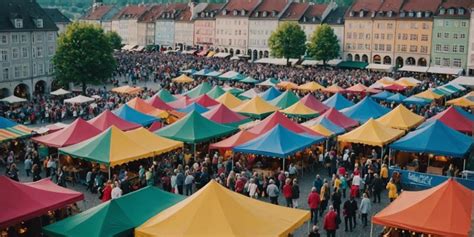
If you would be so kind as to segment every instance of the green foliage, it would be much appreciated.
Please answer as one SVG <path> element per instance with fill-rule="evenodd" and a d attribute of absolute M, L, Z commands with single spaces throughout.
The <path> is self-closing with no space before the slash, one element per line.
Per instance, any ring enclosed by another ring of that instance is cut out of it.
<path fill-rule="evenodd" d="M 287 65 L 290 58 L 298 58 L 305 54 L 306 49 L 305 40 L 306 42 L 306 37 L 304 32 L 298 24 L 294 22 L 285 22 L 280 24 L 276 30 L 271 35 L 268 42 L 271 52 L 272 56 L 278 57 L 282 57 L 287 59 Z"/>
<path fill-rule="evenodd" d="M 113 31 L 108 31 L 110 32 L 105 33 L 105 35 L 107 38 L 112 48 L 117 50 L 121 49 L 122 45 L 122 40 L 120 36 L 119 36 L 117 32 Z"/>
<path fill-rule="evenodd" d="M 317 60 L 322 60 L 325 65 L 327 61 L 338 57 L 339 55 L 340 48 L 338 40 L 332 28 L 326 24 L 323 24 L 315 31 L 311 37 L 310 41 L 308 45 L 308 52 L 309 56 L 313 57 Z"/>
<path fill-rule="evenodd" d="M 83 94 L 85 92 L 87 84 L 100 84 L 105 83 L 107 79 L 111 77 L 113 72 L 116 67 L 116 62 L 113 56 L 113 50 L 107 38 L 102 29 L 94 25 L 75 22 L 68 26 L 65 32 L 58 37 L 58 47 L 56 53 L 53 58 L 53 65 L 54 63 L 56 77 L 61 83 L 66 84 L 71 82 L 82 85 Z"/>

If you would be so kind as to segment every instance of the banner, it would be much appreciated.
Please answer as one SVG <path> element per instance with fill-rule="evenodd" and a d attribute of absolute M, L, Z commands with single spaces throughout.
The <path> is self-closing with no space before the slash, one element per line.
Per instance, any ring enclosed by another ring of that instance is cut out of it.
<path fill-rule="evenodd" d="M 446 181 L 449 177 L 445 176 L 441 176 L 432 174 L 416 172 L 413 171 L 403 170 L 395 168 L 390 168 L 390 173 L 397 172 L 401 173 L 401 182 L 403 186 L 410 186 L 423 189 L 427 189 L 438 185 Z M 474 191 L 474 180 L 470 179 L 459 178 L 455 178 L 456 181 L 462 184 L 466 187 Z"/>

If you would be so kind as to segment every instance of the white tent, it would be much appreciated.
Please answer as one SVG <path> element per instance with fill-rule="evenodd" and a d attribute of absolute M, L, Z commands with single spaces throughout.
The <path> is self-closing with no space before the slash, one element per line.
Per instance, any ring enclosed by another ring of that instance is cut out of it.
<path fill-rule="evenodd" d="M 26 102 L 27 100 L 23 98 L 18 97 L 13 95 L 10 96 L 2 99 L 0 101 L 3 102 L 11 104 L 18 103 Z"/>
<path fill-rule="evenodd" d="M 103 98 L 102 97 L 98 95 L 93 95 L 90 97 L 98 100 Z"/>
<path fill-rule="evenodd" d="M 256 60 L 255 63 L 269 64 L 278 65 L 287 65 L 287 59 L 283 58 L 263 58 Z M 299 60 L 297 59 L 289 59 L 290 65 L 296 64 L 295 63 Z"/>
<path fill-rule="evenodd" d="M 68 99 L 64 100 L 64 103 L 76 104 L 80 104 L 92 102 L 95 100 L 92 98 L 81 95 L 78 95 L 78 96 Z"/>
<path fill-rule="evenodd" d="M 257 96 L 258 96 L 258 95 L 260 92 L 254 88 L 250 89 L 240 94 L 240 96 L 246 97 L 249 98 L 253 98 Z"/>
<path fill-rule="evenodd" d="M 219 52 L 221 53 L 217 53 L 212 56 L 214 57 L 221 58 L 225 58 L 230 56 L 230 54 L 229 53 Z"/>
<path fill-rule="evenodd" d="M 267 86 L 269 87 L 276 86 L 276 83 L 273 83 L 272 79 L 270 78 L 262 82 L 257 84 L 259 86 Z"/>
<path fill-rule="evenodd" d="M 71 92 L 66 90 L 62 88 L 59 89 L 52 92 L 51 91 L 51 95 L 60 96 L 68 94 L 72 93 Z"/>
<path fill-rule="evenodd" d="M 474 87 L 474 77 L 461 76 L 451 81 L 449 84 L 456 84 L 465 86 Z"/>

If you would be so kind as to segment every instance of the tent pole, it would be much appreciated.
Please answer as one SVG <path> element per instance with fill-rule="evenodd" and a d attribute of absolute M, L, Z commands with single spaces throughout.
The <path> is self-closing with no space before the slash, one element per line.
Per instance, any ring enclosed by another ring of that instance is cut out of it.
<path fill-rule="evenodd" d="M 370 233 L 370 237 L 374 236 L 373 235 L 373 223 L 371 220 L 371 226 Z"/>
<path fill-rule="evenodd" d="M 466 158 L 464 158 L 463 161 L 463 171 L 467 170 L 466 169 Z"/>
<path fill-rule="evenodd" d="M 194 160 L 197 161 L 196 150 L 196 143 L 193 143 L 193 152 Z"/>
<path fill-rule="evenodd" d="M 428 154 L 428 156 L 427 169 L 430 165 L 430 156 Z"/>
<path fill-rule="evenodd" d="M 109 164 L 108 169 L 108 179 L 111 180 L 111 167 Z"/>
<path fill-rule="evenodd" d="M 283 167 L 282 168 L 284 172 L 285 170 L 285 162 L 286 158 L 283 158 Z"/>
<path fill-rule="evenodd" d="M 390 167 L 391 153 L 392 151 L 389 147 L 389 151 L 388 162 L 388 167 Z"/>
<path fill-rule="evenodd" d="M 384 154 L 384 147 L 382 144 L 381 151 L 381 160 L 383 160 Z"/>

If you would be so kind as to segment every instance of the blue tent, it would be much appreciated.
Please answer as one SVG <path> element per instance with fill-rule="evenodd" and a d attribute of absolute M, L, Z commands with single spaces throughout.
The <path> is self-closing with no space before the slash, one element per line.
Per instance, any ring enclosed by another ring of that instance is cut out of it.
<path fill-rule="evenodd" d="M 414 96 L 411 96 L 403 100 L 403 103 L 406 104 L 410 104 L 422 106 L 429 104 L 432 101 L 425 99 Z"/>
<path fill-rule="evenodd" d="M 212 71 L 206 74 L 205 75 L 205 76 L 212 77 L 217 77 L 222 74 L 222 72 L 216 71 Z"/>
<path fill-rule="evenodd" d="M 462 108 L 457 106 L 453 106 L 454 108 L 459 113 L 463 116 L 467 118 L 472 121 L 474 121 L 474 115 L 466 111 Z"/>
<path fill-rule="evenodd" d="M 432 153 L 438 155 L 443 155 L 455 157 L 462 157 L 467 153 L 468 153 L 473 143 L 472 138 L 445 125 L 441 122 L 436 120 L 423 127 L 409 133 L 397 141 L 390 145 L 391 149 L 403 151 L 414 152 Z"/>
<path fill-rule="evenodd" d="M 201 114 L 208 111 L 209 109 L 206 108 L 197 103 L 195 103 L 193 102 L 184 108 L 176 110 L 179 112 L 186 113 L 188 113 L 194 111 L 195 111 Z"/>
<path fill-rule="evenodd" d="M 323 125 L 322 126 L 331 131 L 336 135 L 343 134 L 341 133 L 345 133 L 345 129 L 335 124 L 331 121 L 325 117 L 323 116 L 321 116 L 321 120 L 320 118 L 317 124 Z"/>
<path fill-rule="evenodd" d="M 407 98 L 407 97 L 399 93 L 397 93 L 387 98 L 386 99 L 387 102 L 394 102 L 399 103 L 403 102 L 403 100 Z"/>
<path fill-rule="evenodd" d="M 370 96 L 374 99 L 384 100 L 388 98 L 389 97 L 393 96 L 394 94 L 390 92 L 386 91 L 382 91 L 382 92 L 376 94 L 372 96 Z"/>
<path fill-rule="evenodd" d="M 273 128 L 267 132 L 256 138 L 248 142 L 233 148 L 234 152 L 239 152 L 243 153 L 256 154 L 266 156 L 277 157 L 282 158 L 286 158 L 290 155 L 302 150 L 314 144 L 325 140 L 324 137 L 305 135 L 295 133 L 278 124 Z"/>
<path fill-rule="evenodd" d="M 132 108 L 126 104 L 123 105 L 123 106 L 112 112 L 114 113 L 114 114 L 123 119 L 127 121 L 139 124 L 143 126 L 147 126 L 153 123 L 154 122 L 159 120 L 159 119 L 155 117 L 138 111 Z"/>
<path fill-rule="evenodd" d="M 348 108 L 341 110 L 342 113 L 347 116 L 362 123 L 364 123 L 371 118 L 375 119 L 380 117 L 384 115 L 390 111 L 391 110 L 379 104 L 370 98 L 371 97 L 366 96 L 363 100 L 360 101 L 356 104 Z"/>
<path fill-rule="evenodd" d="M 210 69 L 203 69 L 201 70 L 196 72 L 191 75 L 198 76 L 207 76 L 205 75 L 214 71 Z"/>
<path fill-rule="evenodd" d="M 270 88 L 266 90 L 266 91 L 261 94 L 260 95 L 261 98 L 267 101 L 273 100 L 273 99 L 277 97 L 282 93 L 279 90 L 274 87 L 270 87 Z"/>
<path fill-rule="evenodd" d="M 354 103 L 345 98 L 342 94 L 338 93 L 337 93 L 332 96 L 324 101 L 323 104 L 336 109 L 336 110 L 340 110 L 354 105 Z"/>
<path fill-rule="evenodd" d="M 191 75 L 197 72 L 195 69 L 189 69 L 181 71 L 181 73 L 187 74 L 191 74 Z"/>
<path fill-rule="evenodd" d="M 0 129 L 8 128 L 13 127 L 19 124 L 16 123 L 15 122 L 3 117 L 0 117 Z"/>

